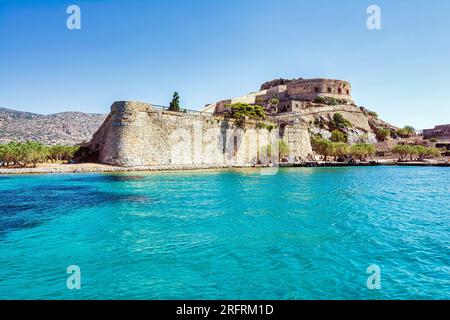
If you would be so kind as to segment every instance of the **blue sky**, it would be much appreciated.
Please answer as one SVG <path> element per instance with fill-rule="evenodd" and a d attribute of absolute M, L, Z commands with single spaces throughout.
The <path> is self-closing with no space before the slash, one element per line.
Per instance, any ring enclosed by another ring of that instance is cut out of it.
<path fill-rule="evenodd" d="M 352 82 L 354 99 L 358 104 L 378 112 L 383 119 L 400 126 L 409 124 L 419 129 L 450 122 L 449 84 L 450 64 L 450 1 L 391 0 L 387 1 L 283 0 L 278 1 L 254 0 L 217 0 L 53 1 L 0 0 L 0 106 L 45 114 L 71 110 L 106 113 L 114 100 L 135 100 L 168 105 L 174 89 L 180 93 L 183 106 L 196 110 L 207 103 L 256 91 L 262 82 L 275 78 L 318 77 L 344 79 Z M 366 28 L 366 9 L 371 3 L 381 6 L 382 30 L 370 31 Z M 66 29 L 66 8 L 72 4 L 80 5 L 82 30 Z"/>

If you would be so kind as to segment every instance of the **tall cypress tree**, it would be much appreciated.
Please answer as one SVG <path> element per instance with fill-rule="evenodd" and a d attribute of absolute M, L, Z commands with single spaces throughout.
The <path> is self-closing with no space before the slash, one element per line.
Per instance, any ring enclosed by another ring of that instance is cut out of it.
<path fill-rule="evenodd" d="M 168 110 L 173 111 L 179 112 L 180 110 L 179 100 L 180 98 L 178 94 L 178 92 L 174 92 L 172 100 L 170 103 L 169 108 Z"/>

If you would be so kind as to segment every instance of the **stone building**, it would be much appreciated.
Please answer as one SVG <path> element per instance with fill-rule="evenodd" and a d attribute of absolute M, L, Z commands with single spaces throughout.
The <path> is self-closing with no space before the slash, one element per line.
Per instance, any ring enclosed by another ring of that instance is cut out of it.
<path fill-rule="evenodd" d="M 422 133 L 424 139 L 428 139 L 435 138 L 441 140 L 449 140 L 450 142 L 450 124 L 445 124 L 447 125 L 438 125 L 436 126 L 432 129 L 424 129 Z"/>
<path fill-rule="evenodd" d="M 342 104 L 352 104 L 353 102 L 351 95 L 351 86 L 349 82 L 341 80 L 323 79 L 304 79 L 300 78 L 291 80 L 283 79 L 278 79 L 263 83 L 259 91 L 244 96 L 231 99 L 223 100 L 205 107 L 204 111 L 220 114 L 230 112 L 230 104 L 238 103 L 255 104 L 263 106 L 269 114 L 274 114 L 286 112 L 296 112 L 309 107 L 318 97 L 327 98 L 332 98 Z"/>

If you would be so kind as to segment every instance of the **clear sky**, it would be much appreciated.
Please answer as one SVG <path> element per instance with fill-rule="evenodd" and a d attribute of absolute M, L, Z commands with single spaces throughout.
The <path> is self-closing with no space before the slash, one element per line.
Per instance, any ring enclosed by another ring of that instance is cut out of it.
<path fill-rule="evenodd" d="M 0 106 L 45 114 L 71 110 L 106 113 L 114 100 L 135 100 L 167 105 L 174 90 L 179 91 L 184 108 L 198 109 L 208 103 L 258 90 L 261 83 L 274 78 L 321 77 L 344 79 L 352 82 L 354 99 L 358 104 L 378 112 L 383 119 L 400 126 L 410 124 L 419 129 L 450 122 L 450 60 L 450 1 L 446 0 L 370 0 L 337 1 L 333 0 L 281 0 L 277 1 L 255 0 L 118 0 L 110 1 L 16 0 L 12 1 L 0 0 Z M 66 9 L 71 3 L 81 7 L 81 30 L 68 30 L 66 26 Z M 366 28 L 367 7 L 372 4 L 380 5 L 382 29 L 370 31 Z"/>

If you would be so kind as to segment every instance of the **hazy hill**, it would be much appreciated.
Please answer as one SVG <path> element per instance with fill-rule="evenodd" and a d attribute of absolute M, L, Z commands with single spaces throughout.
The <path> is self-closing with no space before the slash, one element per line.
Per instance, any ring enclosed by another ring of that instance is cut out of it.
<path fill-rule="evenodd" d="M 105 119 L 107 115 L 76 112 L 66 112 L 48 115 L 44 115 L 13 110 L 4 108 L 0 108 L 0 143 L 4 143 L 13 140 L 19 141 L 36 140 L 48 145 L 62 144 L 66 145 L 70 145 L 89 141 L 94 133 L 98 129 Z"/>

